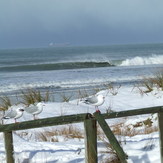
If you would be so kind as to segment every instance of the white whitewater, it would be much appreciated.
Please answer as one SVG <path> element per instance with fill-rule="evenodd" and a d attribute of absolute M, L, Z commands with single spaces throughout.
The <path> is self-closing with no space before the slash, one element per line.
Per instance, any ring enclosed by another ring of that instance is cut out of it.
<path fill-rule="evenodd" d="M 137 56 L 133 58 L 124 60 L 120 65 L 121 66 L 127 66 L 146 65 L 159 64 L 163 64 L 163 56 L 161 55 L 153 55 L 149 57 L 143 57 Z"/>

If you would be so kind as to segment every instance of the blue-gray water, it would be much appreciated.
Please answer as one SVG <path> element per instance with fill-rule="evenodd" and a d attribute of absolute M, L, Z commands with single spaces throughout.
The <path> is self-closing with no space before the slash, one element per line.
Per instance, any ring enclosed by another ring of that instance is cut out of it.
<path fill-rule="evenodd" d="M 143 77 L 153 75 L 154 72 L 163 67 L 163 44 L 143 44 L 139 45 L 121 45 L 99 46 L 75 47 L 52 47 L 46 48 L 24 49 L 0 49 L 0 95 L 9 94 L 14 94 L 18 93 L 22 90 L 29 88 L 35 88 L 43 90 L 47 90 L 48 89 L 54 92 L 62 92 L 71 90 L 88 89 L 92 87 L 98 87 L 102 86 L 111 82 L 121 84 L 131 84 L 139 80 Z"/>

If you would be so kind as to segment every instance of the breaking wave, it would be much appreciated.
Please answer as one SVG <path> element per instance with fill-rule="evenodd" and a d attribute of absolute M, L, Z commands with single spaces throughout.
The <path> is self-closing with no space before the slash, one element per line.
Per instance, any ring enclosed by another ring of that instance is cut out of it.
<path fill-rule="evenodd" d="M 71 62 L 55 63 L 46 63 L 40 64 L 24 65 L 9 66 L 5 67 L 0 67 L 0 71 L 8 71 L 12 72 L 25 71 L 36 71 L 53 70 L 57 70 L 72 69 L 89 68 L 104 67 L 108 67 L 113 66 L 113 65 L 106 61 L 107 62 L 98 62 L 88 61 L 86 62 Z"/>
<path fill-rule="evenodd" d="M 130 59 L 127 59 L 123 61 L 122 62 L 120 65 L 121 66 L 127 66 L 146 65 L 159 64 L 163 64 L 163 55 L 152 55 L 154 56 L 146 57 L 142 57 L 138 56 Z"/>
<path fill-rule="evenodd" d="M 163 55 L 152 55 L 154 56 L 145 57 L 137 56 L 133 58 L 129 58 L 124 60 L 120 59 L 118 61 L 118 57 L 116 60 L 108 60 L 108 59 L 101 61 L 96 60 L 92 61 L 71 61 L 65 62 L 67 61 L 52 63 L 40 63 L 32 64 L 14 65 L 0 66 L 0 72 L 18 72 L 37 71 L 43 71 L 58 70 L 73 69 L 92 68 L 106 67 L 121 66 L 129 66 L 150 65 L 163 64 Z"/>

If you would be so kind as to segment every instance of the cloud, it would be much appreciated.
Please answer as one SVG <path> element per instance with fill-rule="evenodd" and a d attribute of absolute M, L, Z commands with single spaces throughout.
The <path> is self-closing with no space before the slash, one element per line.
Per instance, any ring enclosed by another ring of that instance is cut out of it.
<path fill-rule="evenodd" d="M 101 40 L 102 43 L 103 41 L 102 35 L 107 43 L 107 37 L 109 42 L 116 40 L 114 39 L 120 40 L 120 36 L 127 34 L 126 38 L 130 38 L 131 35 L 135 36 L 140 34 L 145 36 L 153 32 L 153 37 L 157 37 L 158 32 L 163 33 L 163 21 L 162 23 L 163 15 L 162 7 L 163 5 L 163 0 L 122 0 L 124 1 L 118 0 L 68 0 L 22 0 L 24 1 L 16 0 L 6 0 L 0 2 L 0 32 L 1 38 L 6 41 L 10 39 L 10 41 L 16 39 L 19 43 L 23 38 L 24 44 L 28 43 L 34 36 L 36 41 L 36 37 L 44 37 L 47 41 L 52 39 L 54 37 L 61 41 L 68 40 L 72 42 L 81 42 L 85 40 L 89 40 L 91 41 L 90 37 Z M 77 38 L 82 39 L 77 41 Z"/>

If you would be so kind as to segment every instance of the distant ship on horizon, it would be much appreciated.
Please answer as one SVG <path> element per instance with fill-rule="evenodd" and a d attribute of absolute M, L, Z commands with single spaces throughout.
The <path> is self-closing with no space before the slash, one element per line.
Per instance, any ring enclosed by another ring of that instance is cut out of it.
<path fill-rule="evenodd" d="M 51 42 L 50 44 L 49 42 L 49 47 L 61 47 L 70 46 L 70 43 L 66 42 L 68 43 L 55 43 Z"/>

